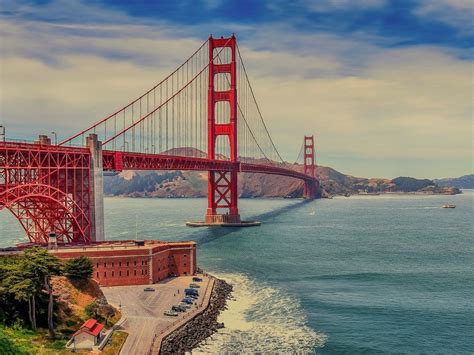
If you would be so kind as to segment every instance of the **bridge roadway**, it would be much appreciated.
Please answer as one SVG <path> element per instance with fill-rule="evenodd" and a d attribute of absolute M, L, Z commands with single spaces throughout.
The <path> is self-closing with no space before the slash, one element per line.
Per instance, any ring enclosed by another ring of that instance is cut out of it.
<path fill-rule="evenodd" d="M 303 173 L 288 168 L 282 167 L 275 163 L 261 164 L 254 164 L 242 162 L 234 162 L 227 160 L 212 160 L 204 158 L 159 154 L 140 153 L 104 150 L 102 153 L 103 157 L 103 171 L 142 170 L 184 170 L 207 171 L 233 171 L 269 174 L 291 177 L 314 183 L 315 179 Z M 73 147 L 32 143 L 8 142 L 0 142 L 0 160 L 4 161 L 6 168 L 26 169 L 47 168 L 52 167 L 57 168 L 61 155 L 90 155 L 89 149 L 84 147 Z M 58 160 L 44 159 L 48 153 L 58 157 Z M 66 165 L 62 168 L 72 168 Z M 30 153 L 27 155 L 19 153 Z M 14 159 L 7 158 L 14 157 Z"/>

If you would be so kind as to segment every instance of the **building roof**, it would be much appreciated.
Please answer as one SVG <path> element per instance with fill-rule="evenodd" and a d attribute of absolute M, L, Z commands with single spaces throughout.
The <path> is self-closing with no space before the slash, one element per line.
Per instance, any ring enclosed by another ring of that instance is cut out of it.
<path fill-rule="evenodd" d="M 197 243 L 194 241 L 178 241 L 174 242 L 153 240 L 144 240 L 140 241 L 130 240 L 120 240 L 118 241 L 108 241 L 96 242 L 85 244 L 58 244 L 58 249 L 50 250 L 48 251 L 52 253 L 71 253 L 89 251 L 94 251 L 99 252 L 106 251 L 129 250 L 148 250 L 160 246 L 167 246 L 174 247 L 182 245 L 190 246 Z"/>
<path fill-rule="evenodd" d="M 98 321 L 94 319 L 89 319 L 81 326 L 79 330 L 74 333 L 73 336 L 75 336 L 83 332 L 85 332 L 95 337 L 96 336 L 101 332 L 104 327 L 104 325 L 100 323 L 98 323 Z"/>

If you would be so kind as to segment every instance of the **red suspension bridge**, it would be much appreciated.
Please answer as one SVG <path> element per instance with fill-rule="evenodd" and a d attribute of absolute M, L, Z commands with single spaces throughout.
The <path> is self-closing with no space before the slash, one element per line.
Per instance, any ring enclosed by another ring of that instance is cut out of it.
<path fill-rule="evenodd" d="M 88 242 L 104 240 L 103 207 L 103 172 L 130 170 L 191 170 L 208 171 L 208 205 L 204 224 L 209 225 L 241 225 L 238 203 L 238 172 L 248 172 L 286 176 L 304 180 L 304 198 L 316 198 L 319 193 L 319 183 L 315 176 L 313 136 L 305 137 L 302 148 L 304 165 L 303 173 L 286 166 L 269 133 L 253 92 L 235 37 L 215 39 L 211 37 L 170 75 L 134 101 L 90 127 L 61 142 L 53 144 L 47 136 L 40 136 L 36 143 L 21 143 L 5 140 L 0 143 L 0 210 L 9 209 L 20 222 L 31 242 L 47 243 L 49 233 L 54 232 L 60 242 Z"/>

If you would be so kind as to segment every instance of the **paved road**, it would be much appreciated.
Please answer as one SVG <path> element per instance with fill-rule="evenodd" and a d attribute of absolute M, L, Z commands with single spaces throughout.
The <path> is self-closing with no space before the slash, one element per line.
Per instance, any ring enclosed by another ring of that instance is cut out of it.
<path fill-rule="evenodd" d="M 121 351 L 120 355 L 141 354 L 147 354 L 153 342 L 155 335 L 160 333 L 177 321 L 176 317 L 168 317 L 163 315 L 163 312 L 170 309 L 172 305 L 179 303 L 184 296 L 184 290 L 192 281 L 192 276 L 184 276 L 171 279 L 152 285 L 104 287 L 102 289 L 109 303 L 113 305 L 117 308 L 121 306 L 123 316 L 125 320 L 122 326 L 129 335 Z M 200 283 L 201 288 L 200 297 L 198 303 L 200 302 L 209 279 L 203 276 L 203 282 Z M 147 287 L 155 288 L 155 292 L 147 292 L 143 290 Z"/>

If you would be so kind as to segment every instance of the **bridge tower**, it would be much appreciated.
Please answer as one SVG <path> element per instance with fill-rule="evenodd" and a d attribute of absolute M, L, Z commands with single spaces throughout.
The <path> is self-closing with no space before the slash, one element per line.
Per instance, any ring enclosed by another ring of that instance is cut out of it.
<path fill-rule="evenodd" d="M 102 144 L 98 139 L 97 134 L 90 134 L 86 140 L 91 156 L 90 167 L 90 197 L 91 201 L 90 208 L 91 238 L 92 241 L 105 241 L 104 211 L 103 174 L 103 163 Z"/>
<path fill-rule="evenodd" d="M 304 174 L 315 178 L 315 159 L 314 140 L 314 136 L 313 135 L 309 136 L 304 136 Z M 319 189 L 316 183 L 305 181 L 304 190 L 304 198 L 315 198 L 317 194 Z"/>
<path fill-rule="evenodd" d="M 216 39 L 210 36 L 209 41 L 208 116 L 208 159 L 216 160 L 216 144 L 218 136 L 224 136 L 228 138 L 230 149 L 230 159 L 233 163 L 238 161 L 237 148 L 237 93 L 236 78 L 237 74 L 236 67 L 236 39 L 234 35 L 229 38 L 222 38 Z M 209 171 L 208 176 L 208 206 L 205 220 L 205 224 L 240 223 L 240 217 L 238 207 L 238 187 L 237 178 L 238 172 L 236 168 L 229 171 Z M 218 74 L 230 76 L 230 86 L 229 90 L 223 91 L 216 91 L 215 80 Z M 225 102 L 229 104 L 230 109 L 225 111 L 230 112 L 230 117 L 227 123 L 216 123 L 226 121 L 224 117 L 216 117 L 216 105 L 220 102 Z M 231 62 L 220 64 L 214 62 L 215 55 L 225 47 L 230 48 L 231 54 Z M 223 209 L 225 213 L 219 213 L 218 209 Z"/>

